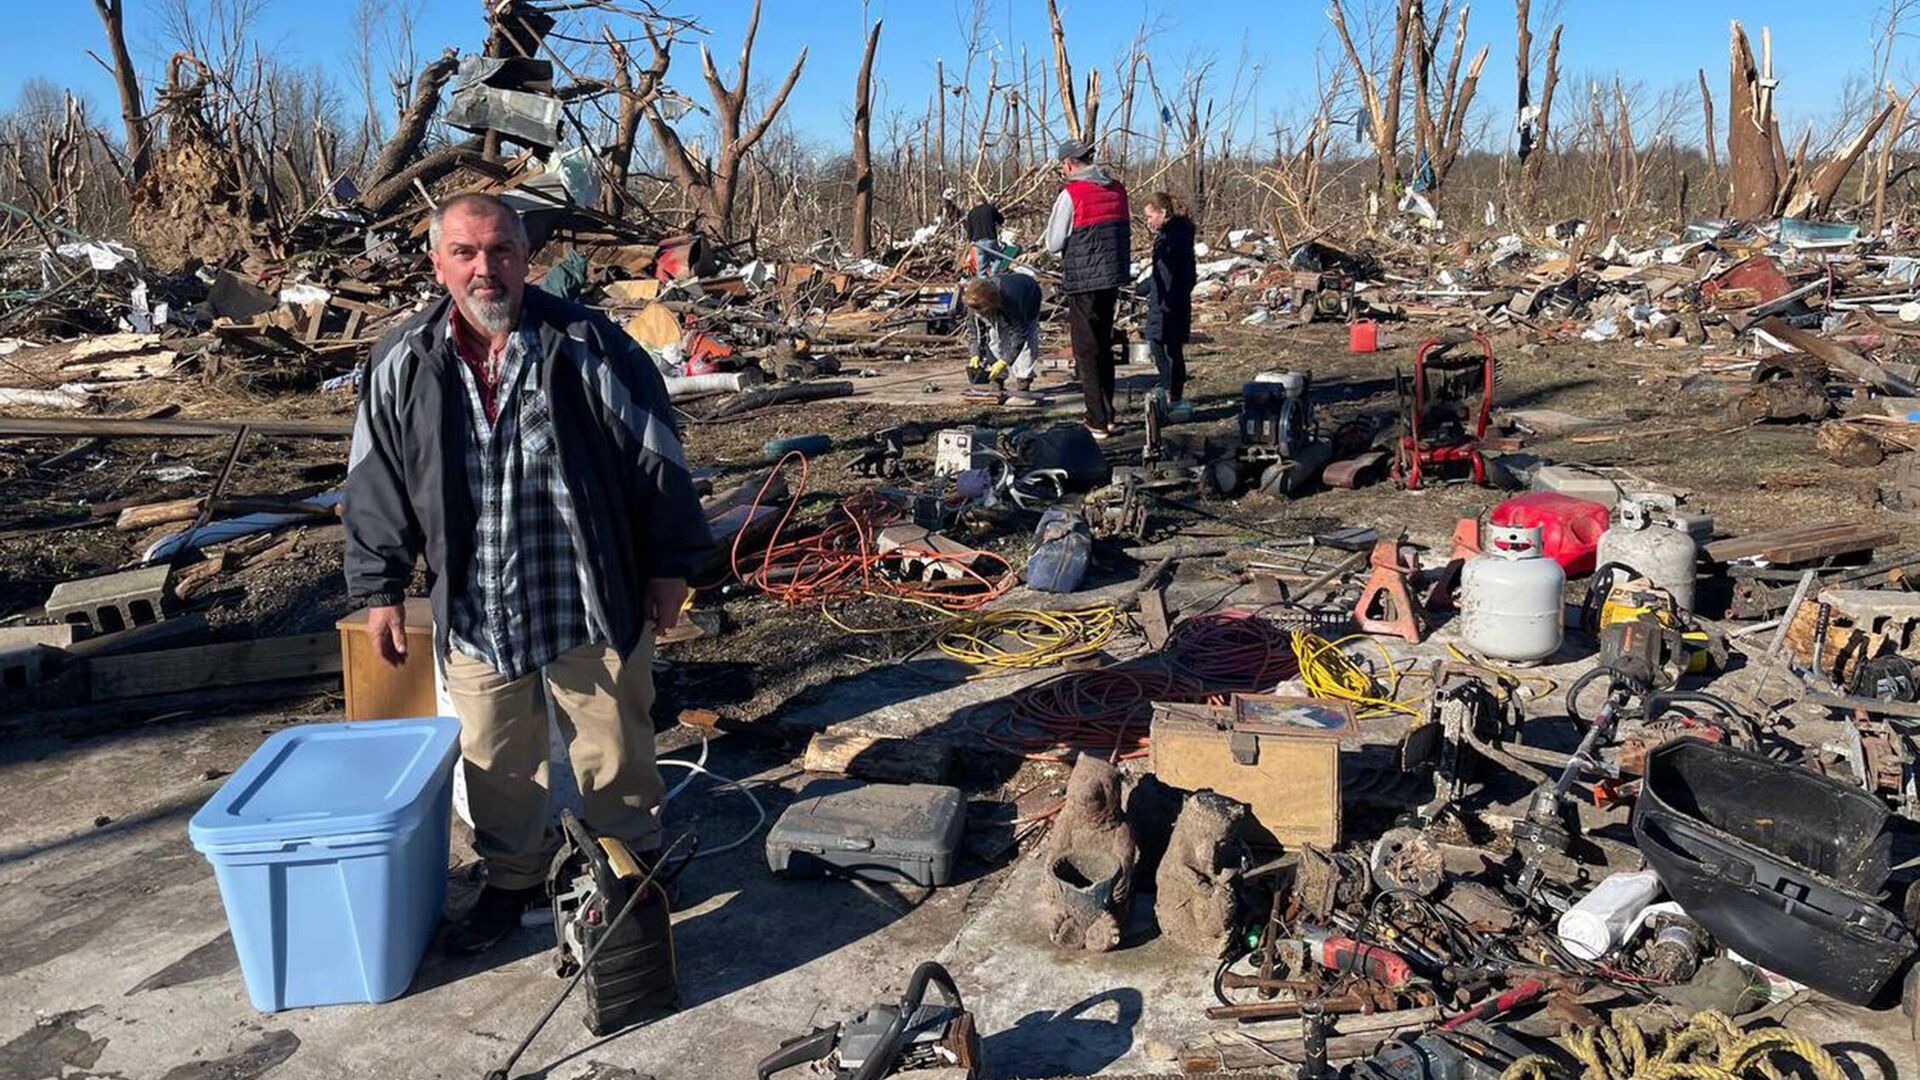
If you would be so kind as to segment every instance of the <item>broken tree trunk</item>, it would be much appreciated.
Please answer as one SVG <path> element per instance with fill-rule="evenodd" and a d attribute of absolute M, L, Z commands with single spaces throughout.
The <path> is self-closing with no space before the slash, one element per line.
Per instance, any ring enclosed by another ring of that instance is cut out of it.
<path fill-rule="evenodd" d="M 379 184 L 366 189 L 360 197 L 360 204 L 377 216 L 383 216 L 394 211 L 415 191 L 415 185 L 431 185 L 466 164 L 484 162 L 483 141 L 478 135 L 461 142 L 442 147 L 412 162 Z"/>
<path fill-rule="evenodd" d="M 1785 208 L 1789 217 L 1826 217 L 1830 212 L 1832 202 L 1846 176 L 1871 146 L 1875 138 L 1899 105 L 1900 100 L 1890 84 L 1886 89 L 1886 102 L 1854 137 L 1846 145 L 1814 171 L 1803 189 L 1796 192 Z"/>
<path fill-rule="evenodd" d="M 882 24 L 881 20 L 875 20 L 868 37 L 857 81 L 853 125 L 853 148 L 854 190 L 852 213 L 852 237 L 853 255 L 864 258 L 870 253 L 872 245 L 873 172 L 870 147 L 871 99 L 872 70 Z"/>
<path fill-rule="evenodd" d="M 1771 215 L 1779 194 L 1784 163 L 1777 158 L 1771 113 L 1771 96 L 1756 65 L 1749 39 L 1739 21 L 1734 21 L 1731 26 L 1728 155 L 1730 194 L 1727 212 L 1737 219 L 1758 220 Z"/>
<path fill-rule="evenodd" d="M 1559 77 L 1558 58 L 1564 24 L 1556 24 L 1548 45 L 1537 122 L 1536 135 L 1537 141 L 1534 152 L 1526 166 L 1523 178 L 1529 181 L 1537 175 L 1550 148 L 1549 138 L 1551 126 L 1552 108 Z"/>
<path fill-rule="evenodd" d="M 113 75 L 121 106 L 129 165 L 127 177 L 130 186 L 139 184 L 150 171 L 152 159 L 151 122 L 143 106 L 139 80 L 126 43 L 124 28 L 124 0 L 94 0 L 94 5 L 102 21 L 112 61 Z"/>
<path fill-rule="evenodd" d="M 1397 0 L 1391 61 L 1384 80 L 1363 61 L 1348 29 L 1343 0 L 1335 0 L 1328 10 L 1328 16 L 1335 29 L 1352 68 L 1369 118 L 1376 157 L 1376 187 L 1383 201 L 1390 199 L 1400 180 L 1398 159 L 1400 107 L 1411 35 L 1420 32 L 1412 29 L 1413 0 Z"/>
<path fill-rule="evenodd" d="M 413 96 L 400 117 L 393 134 L 382 147 L 360 188 L 369 193 L 393 181 L 418 158 L 420 149 L 440 104 L 441 92 L 458 69 L 458 52 L 450 46 L 444 53 L 426 66 L 415 80 Z M 384 211 L 374 207 L 376 214 Z M 405 187 L 411 187 L 411 177 Z"/>
<path fill-rule="evenodd" d="M 1055 0 L 1047 0 L 1047 5 L 1054 51 L 1058 92 L 1070 137 L 1075 140 L 1091 141 L 1091 133 L 1084 133 L 1082 129 L 1069 57 L 1066 45 L 1064 26 Z"/>
<path fill-rule="evenodd" d="M 657 100 L 648 106 L 645 117 L 677 186 L 694 208 L 696 229 L 732 239 L 733 209 L 742 167 L 749 153 L 762 140 L 784 106 L 803 69 L 809 51 L 803 46 L 783 81 L 752 127 L 746 126 L 745 119 L 753 48 L 761 11 L 761 0 L 755 1 L 741 44 L 737 76 L 731 86 L 723 82 L 704 43 L 701 49 L 703 75 L 715 106 L 715 124 L 719 155 L 695 156 L 662 114 Z M 651 39 L 658 36 L 651 23 L 646 29 Z"/>

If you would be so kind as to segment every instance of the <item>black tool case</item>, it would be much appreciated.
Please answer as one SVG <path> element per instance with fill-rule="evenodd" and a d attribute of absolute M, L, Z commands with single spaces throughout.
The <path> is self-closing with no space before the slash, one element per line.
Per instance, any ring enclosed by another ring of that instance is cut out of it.
<path fill-rule="evenodd" d="M 773 872 L 805 876 L 856 877 L 865 880 L 933 887 L 947 884 L 965 825 L 965 800 L 957 787 L 921 784 L 865 784 L 843 780 L 823 780 L 808 786 L 769 831 L 766 843 L 768 863 Z"/>
<path fill-rule="evenodd" d="M 1714 937 L 1755 963 L 1848 1003 L 1868 1004 L 1916 949 L 1913 931 L 1880 901 L 1891 861 L 1890 814 L 1877 798 L 1861 790 L 1795 766 L 1785 765 L 1750 752 L 1696 739 L 1678 739 L 1647 755 L 1645 783 L 1632 818 L 1636 841 L 1669 894 Z"/>

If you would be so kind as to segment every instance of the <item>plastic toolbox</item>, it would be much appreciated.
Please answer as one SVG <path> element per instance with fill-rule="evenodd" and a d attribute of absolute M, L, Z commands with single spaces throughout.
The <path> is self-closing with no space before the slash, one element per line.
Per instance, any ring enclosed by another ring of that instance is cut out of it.
<path fill-rule="evenodd" d="M 1888 810 L 1871 794 L 1804 769 L 1719 744 L 1684 737 L 1658 748 L 1647 756 L 1645 784 L 1632 818 L 1636 841 L 1671 896 L 1719 941 L 1769 969 L 1848 1003 L 1868 1004 L 1915 950 L 1914 932 L 1880 901 L 1892 858 Z"/>
<path fill-rule="evenodd" d="M 904 882 L 927 887 L 947 885 L 965 824 L 965 801 L 959 789 L 942 785 L 912 784 L 862 784 L 844 780 L 822 780 L 809 785 L 771 828 L 766 841 L 768 864 L 774 872 L 805 876 L 841 876 L 881 882 Z"/>
<path fill-rule="evenodd" d="M 310 1005 L 386 1001 L 404 992 L 441 917 L 447 866 L 452 773 L 458 750 L 459 722 L 448 717 L 401 720 L 313 724 L 284 729 L 270 736 L 190 820 L 188 836 L 213 866 L 250 999 L 263 1012 Z"/>

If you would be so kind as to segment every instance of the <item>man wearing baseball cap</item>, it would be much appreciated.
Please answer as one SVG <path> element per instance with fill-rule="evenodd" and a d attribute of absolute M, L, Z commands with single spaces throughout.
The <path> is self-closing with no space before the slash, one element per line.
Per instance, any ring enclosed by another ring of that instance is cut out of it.
<path fill-rule="evenodd" d="M 1110 436 L 1113 420 L 1114 371 L 1113 334 L 1117 291 L 1129 281 L 1130 213 L 1126 186 L 1093 163 L 1093 148 L 1083 141 L 1070 139 L 1061 144 L 1057 155 L 1064 185 L 1051 211 L 1044 238 L 1047 250 L 1061 256 L 1062 290 L 1067 302 L 1072 350 L 1085 401 L 1086 423 L 1097 440 Z"/>

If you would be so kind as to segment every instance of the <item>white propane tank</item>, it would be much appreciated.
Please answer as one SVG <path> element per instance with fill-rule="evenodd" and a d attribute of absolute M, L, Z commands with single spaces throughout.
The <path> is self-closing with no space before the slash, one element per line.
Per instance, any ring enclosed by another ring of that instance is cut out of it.
<path fill-rule="evenodd" d="M 1597 565 L 1622 564 L 1671 594 L 1680 610 L 1691 613 L 1693 609 L 1698 548 L 1692 535 L 1672 523 L 1678 504 L 1671 495 L 1642 493 L 1623 495 L 1616 507 L 1614 520 L 1598 542 L 1596 553 Z"/>
<path fill-rule="evenodd" d="M 1514 663 L 1536 663 L 1554 654 L 1562 643 L 1564 571 L 1554 560 L 1543 557 L 1541 528 L 1489 526 L 1482 554 L 1467 561 L 1462 571 L 1460 604 L 1463 638 L 1470 649 L 1486 657 Z"/>

